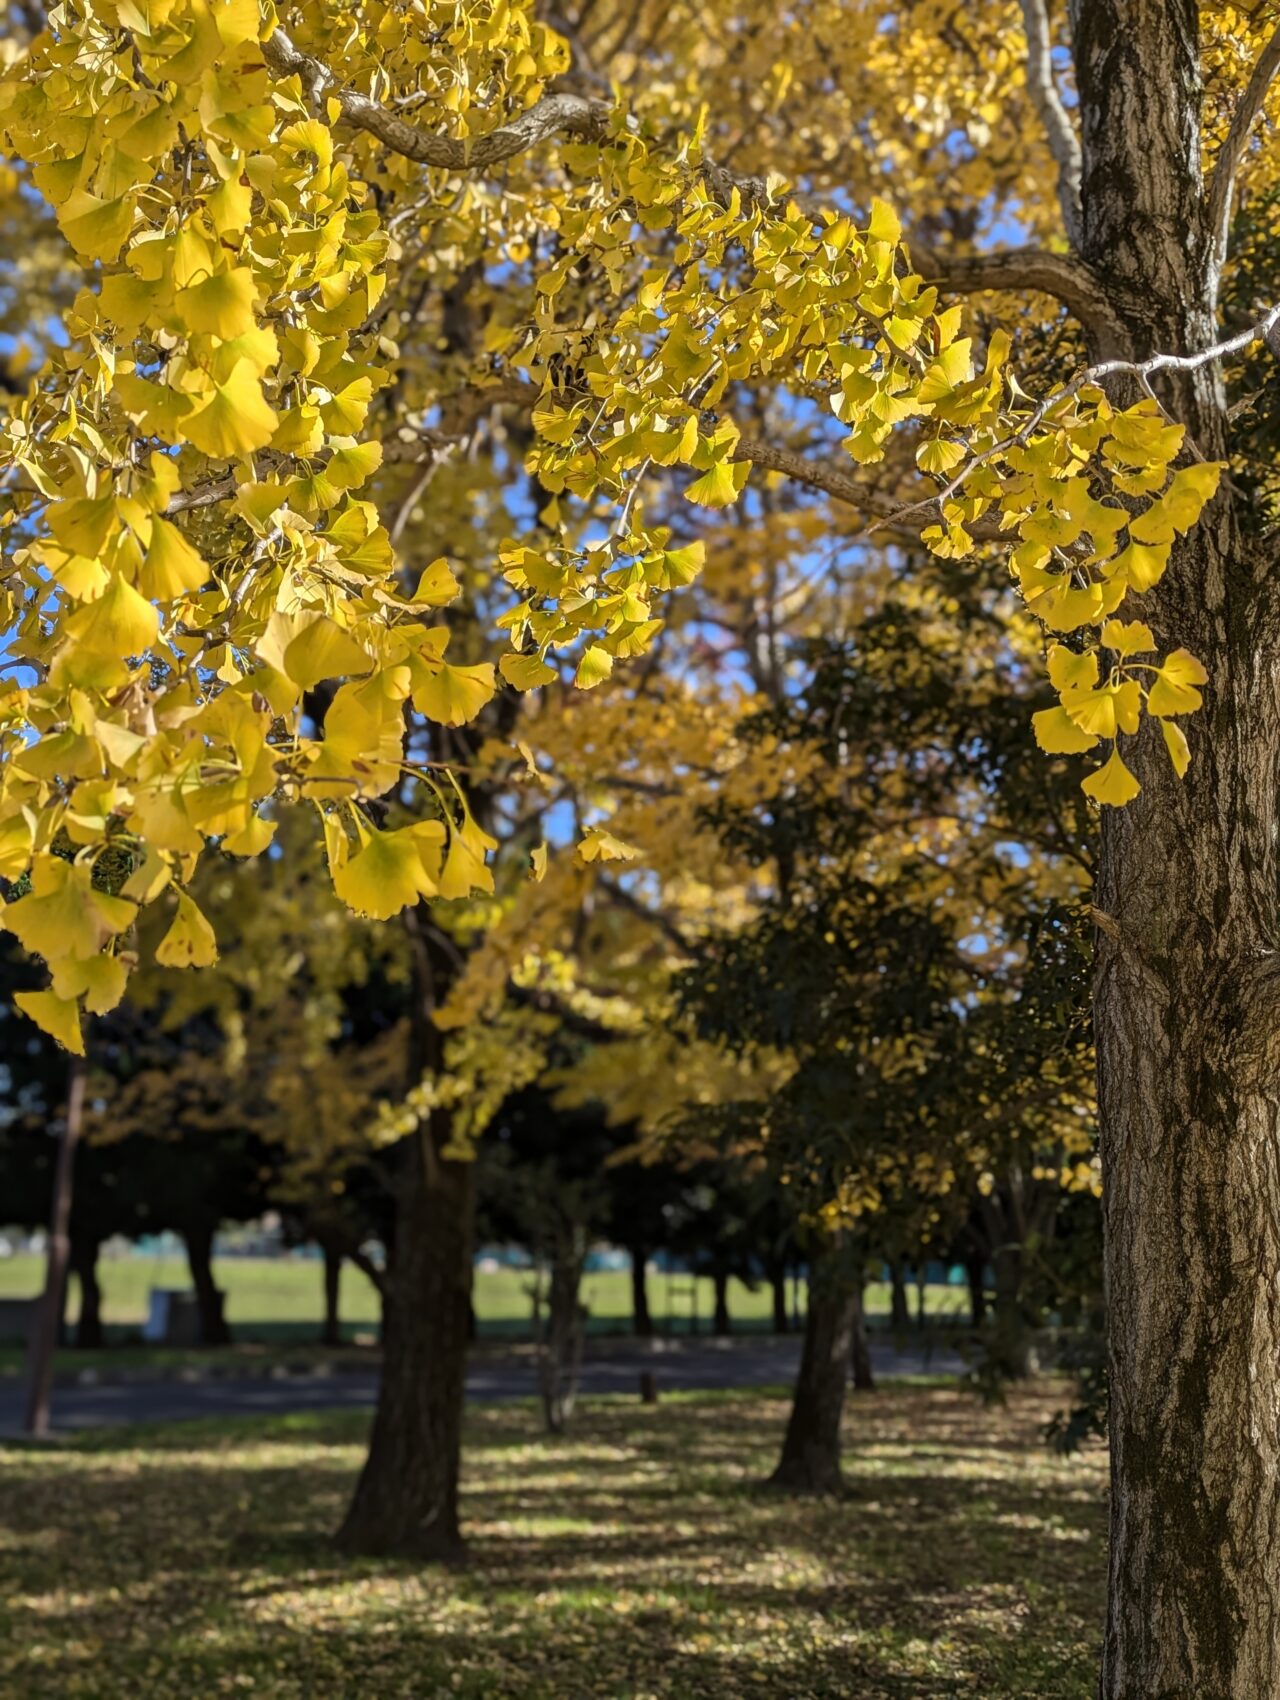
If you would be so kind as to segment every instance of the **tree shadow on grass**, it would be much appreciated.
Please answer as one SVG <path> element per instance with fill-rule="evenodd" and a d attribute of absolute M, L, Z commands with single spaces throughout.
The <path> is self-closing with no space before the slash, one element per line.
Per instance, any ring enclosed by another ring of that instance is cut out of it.
<path fill-rule="evenodd" d="M 330 1544 L 360 1461 L 361 1424 L 347 1415 L 263 1424 L 257 1441 L 198 1425 L 167 1430 L 164 1445 L 96 1441 L 55 1455 L 9 1454 L 0 1503 L 0 1689 L 8 1700 L 71 1694 L 142 1700 L 231 1692 L 251 1679 L 255 1696 L 521 1700 L 855 1696 L 862 1700 L 945 1700 L 946 1695 L 1086 1700 L 1100 1600 L 1102 1508 L 1097 1464 L 1066 1465 L 1031 1446 L 1041 1408 L 1027 1400 L 991 1420 L 990 1449 L 973 1447 L 974 1407 L 931 1389 L 856 1402 L 847 1434 L 850 1500 L 794 1502 L 749 1491 L 771 1464 L 785 1409 L 776 1401 L 706 1402 L 675 1402 L 654 1412 L 616 1403 L 589 1410 L 575 1435 L 539 1438 L 531 1410 L 487 1409 L 472 1422 L 464 1495 L 474 1562 L 461 1573 L 340 1556 Z"/>

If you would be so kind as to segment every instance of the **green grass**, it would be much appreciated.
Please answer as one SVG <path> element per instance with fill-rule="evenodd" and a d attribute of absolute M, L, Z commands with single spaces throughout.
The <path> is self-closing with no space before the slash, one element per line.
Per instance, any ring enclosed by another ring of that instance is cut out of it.
<path fill-rule="evenodd" d="M 460 1573 L 342 1557 L 328 1544 L 360 1465 L 366 1421 L 348 1414 L 182 1425 L 95 1435 L 63 1449 L 0 1451 L 0 1691 L 9 1699 L 167 1700 L 244 1693 L 268 1700 L 734 1700 L 951 1700 L 1090 1700 L 1102 1613 L 1105 1471 L 1101 1452 L 1065 1461 L 1044 1451 L 1038 1431 L 1054 1401 L 1044 1390 L 1021 1391 L 994 1413 L 953 1388 L 896 1386 L 851 1399 L 846 1429 L 847 1500 L 796 1503 L 754 1489 L 775 1458 L 786 1406 L 763 1394 L 668 1399 L 655 1409 L 617 1401 L 592 1401 L 568 1438 L 542 1439 L 531 1406 L 476 1408 L 469 1420 L 464 1506 L 473 1559 Z"/>
<path fill-rule="evenodd" d="M 237 1337 L 282 1340 L 313 1337 L 322 1318 L 322 1266 L 317 1260 L 226 1258 L 215 1260 L 215 1278 L 227 1294 L 226 1317 Z M 137 1330 L 145 1319 L 151 1286 L 187 1288 L 190 1284 L 184 1258 L 178 1257 L 103 1259 L 100 1264 L 104 1322 L 113 1330 Z M 475 1300 L 481 1332 L 501 1335 L 527 1332 L 530 1313 L 527 1273 L 501 1269 L 476 1273 Z M 628 1329 L 631 1312 L 630 1274 L 624 1270 L 587 1275 L 583 1296 L 595 1329 Z M 378 1297 L 366 1277 L 350 1265 L 343 1266 L 340 1310 L 348 1334 L 368 1333 L 377 1327 Z M 649 1276 L 649 1296 L 655 1317 L 683 1330 L 690 1326 L 692 1282 L 686 1277 Z M 732 1321 L 744 1329 L 768 1327 L 772 1314 L 771 1293 L 763 1283 L 753 1291 L 738 1281 L 730 1282 L 729 1303 Z M 44 1258 L 18 1254 L 0 1261 L 0 1299 L 36 1293 L 43 1280 Z M 929 1287 L 926 1314 L 933 1319 L 967 1316 L 967 1296 L 959 1287 Z M 876 1282 L 867 1289 L 868 1311 L 875 1317 L 889 1316 L 889 1287 Z M 698 1280 L 698 1315 L 705 1330 L 712 1313 L 712 1282 Z M 78 1293 L 73 1279 L 68 1315 L 78 1311 Z"/>

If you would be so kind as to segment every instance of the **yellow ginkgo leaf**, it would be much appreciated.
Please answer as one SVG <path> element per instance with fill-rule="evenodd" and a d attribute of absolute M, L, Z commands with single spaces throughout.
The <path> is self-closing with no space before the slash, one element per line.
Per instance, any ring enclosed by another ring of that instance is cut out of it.
<path fill-rule="evenodd" d="M 72 192 L 58 209 L 58 222 L 65 236 L 83 260 L 115 261 L 132 228 L 134 214 L 133 196 L 125 195 L 113 200 L 103 200 L 80 188 Z"/>
<path fill-rule="evenodd" d="M 43 1031 L 72 1053 L 83 1057 L 85 1051 L 78 1006 L 75 1000 L 59 997 L 53 991 L 15 992 L 13 1000 L 16 1006 Z"/>
<path fill-rule="evenodd" d="M 275 834 L 278 823 L 254 814 L 241 829 L 222 838 L 220 848 L 226 853 L 237 856 L 252 857 L 259 855 L 270 845 Z"/>
<path fill-rule="evenodd" d="M 99 954 L 87 959 L 54 964 L 52 989 L 59 998 L 75 1001 L 83 997 L 86 1009 L 92 1014 L 106 1014 L 116 1007 L 123 997 L 127 986 L 128 970 L 124 961 L 117 955 Z"/>
<path fill-rule="evenodd" d="M 746 482 L 750 469 L 749 462 L 723 460 L 714 464 L 689 486 L 684 493 L 687 500 L 698 505 L 710 507 L 724 507 L 734 503 Z"/>
<path fill-rule="evenodd" d="M 256 322 L 254 307 L 256 294 L 253 273 L 249 267 L 234 267 L 205 278 L 179 291 L 175 298 L 175 311 L 187 330 L 199 333 L 210 333 L 228 341 L 254 329 Z"/>
<path fill-rule="evenodd" d="M 527 691 L 549 683 L 558 677 L 554 669 L 546 664 L 538 655 L 507 653 L 500 658 L 498 666 L 504 680 L 518 690 Z"/>
<path fill-rule="evenodd" d="M 1104 624 L 1101 635 L 1102 643 L 1123 657 L 1149 652 L 1155 648 L 1155 641 L 1149 626 L 1142 622 L 1125 622 L 1112 618 Z"/>
<path fill-rule="evenodd" d="M 1134 591 L 1145 592 L 1159 582 L 1167 566 L 1172 542 L 1166 541 L 1155 545 L 1132 541 L 1107 568 L 1108 575 L 1124 580 Z"/>
<path fill-rule="evenodd" d="M 1138 781 L 1123 762 L 1115 749 L 1107 762 L 1082 782 L 1084 792 L 1099 803 L 1118 807 L 1123 806 L 1139 794 L 1141 787 Z"/>
<path fill-rule="evenodd" d="M 1184 777 L 1190 762 L 1190 751 L 1188 742 L 1180 727 L 1172 719 L 1160 719 L 1159 723 L 1171 761 L 1179 778 Z"/>
<path fill-rule="evenodd" d="M 580 660 L 573 682 L 578 689 L 588 690 L 593 688 L 611 675 L 613 666 L 613 656 L 599 645 L 590 645 L 585 650 Z"/>
<path fill-rule="evenodd" d="M 1208 674 L 1200 662 L 1185 649 L 1178 649 L 1168 656 L 1156 673 L 1156 677 L 1149 689 L 1147 701 L 1148 712 L 1156 716 L 1178 715 L 1193 712 L 1200 708 L 1203 699 L 1198 687 L 1207 683 Z"/>
<path fill-rule="evenodd" d="M 868 235 L 870 240 L 885 242 L 896 245 L 900 241 L 902 228 L 900 220 L 892 208 L 878 197 L 872 197 Z"/>
<path fill-rule="evenodd" d="M 144 655 L 156 641 L 159 625 L 157 612 L 150 602 L 122 577 L 113 575 L 109 586 L 100 598 L 83 606 L 66 621 L 66 630 L 78 644 L 110 657 L 119 658 Z"/>
<path fill-rule="evenodd" d="M 1054 643 L 1048 648 L 1047 665 L 1050 680 L 1059 692 L 1065 694 L 1072 691 L 1091 690 L 1097 685 L 1099 674 L 1098 657 L 1092 650 L 1078 654 L 1062 644 Z"/>
<path fill-rule="evenodd" d="M 178 528 L 160 516 L 153 518 L 150 540 L 137 576 L 138 588 L 145 597 L 160 601 L 171 601 L 180 596 L 198 591 L 210 576 L 207 564 Z"/>
<path fill-rule="evenodd" d="M 344 629 L 327 616 L 318 613 L 312 616 L 298 616 L 294 622 L 295 629 L 301 625 L 284 649 L 282 663 L 284 673 L 305 691 L 325 679 L 368 674 L 375 661 Z"/>
<path fill-rule="evenodd" d="M 191 897 L 185 891 L 179 891 L 177 912 L 169 929 L 156 948 L 154 959 L 163 966 L 182 968 L 211 966 L 218 958 L 216 938 L 212 926 Z"/>
<path fill-rule="evenodd" d="M 258 375 L 249 360 L 240 359 L 224 383 L 215 386 L 210 397 L 184 420 L 185 433 L 196 447 L 213 458 L 228 459 L 246 456 L 270 442 L 278 422 L 277 415 L 266 401 Z"/>
<path fill-rule="evenodd" d="M 413 604 L 434 607 L 447 605 L 456 599 L 460 591 L 460 585 L 446 557 L 438 557 L 423 570 L 411 600 Z"/>
<path fill-rule="evenodd" d="M 436 887 L 423 860 L 423 843 L 411 828 L 388 832 L 372 830 L 359 850 L 344 861 L 339 861 L 330 845 L 330 868 L 335 891 L 346 905 L 358 914 L 384 921 L 419 899 L 436 895 Z"/>
<path fill-rule="evenodd" d="M 0 878 L 13 881 L 18 879 L 25 871 L 30 861 L 34 838 L 32 821 L 24 813 L 18 813 L 0 822 Z"/>
<path fill-rule="evenodd" d="M 424 671 L 417 677 L 412 699 L 414 708 L 428 719 L 443 725 L 458 726 L 471 721 L 491 699 L 495 691 L 494 668 L 489 662 L 469 667 L 457 667 L 441 662 L 436 668 Z"/>
<path fill-rule="evenodd" d="M 584 863 L 635 860 L 641 854 L 637 848 L 617 838 L 601 826 L 591 826 L 577 846 L 576 854 L 578 861 Z"/>
<path fill-rule="evenodd" d="M 1038 746 L 1047 753 L 1060 754 L 1080 753 L 1094 747 L 1098 741 L 1097 737 L 1079 727 L 1068 714 L 1065 708 L 1059 706 L 1034 713 L 1032 717 L 1033 730 Z"/>

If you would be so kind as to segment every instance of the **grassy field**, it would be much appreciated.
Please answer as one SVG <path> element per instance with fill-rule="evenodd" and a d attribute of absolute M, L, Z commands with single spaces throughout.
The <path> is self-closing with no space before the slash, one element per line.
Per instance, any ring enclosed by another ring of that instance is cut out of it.
<path fill-rule="evenodd" d="M 1016 1393 L 1005 1410 L 989 1411 L 955 1388 L 899 1385 L 851 1399 L 846 1429 L 847 1501 L 793 1503 L 754 1488 L 772 1464 L 786 1409 L 766 1393 L 670 1399 L 655 1409 L 613 1401 L 592 1402 L 568 1438 L 541 1439 L 531 1407 L 477 1408 L 470 1414 L 464 1501 L 473 1561 L 460 1573 L 340 1557 L 328 1543 L 361 1461 L 365 1420 L 346 1415 L 119 1431 L 46 1452 L 0 1451 L 0 1692 L 10 1699 L 166 1700 L 247 1693 L 264 1700 L 788 1700 L 1091 1700 L 1102 1612 L 1105 1472 L 1100 1451 L 1065 1461 L 1044 1451 L 1039 1429 L 1056 1400 L 1042 1389 Z"/>
<path fill-rule="evenodd" d="M 215 1277 L 227 1295 L 226 1316 L 237 1337 L 283 1340 L 314 1336 L 322 1318 L 322 1266 L 318 1260 L 227 1258 L 215 1260 Z M 100 1264 L 104 1319 L 111 1330 L 138 1329 L 146 1316 L 151 1286 L 187 1287 L 191 1284 L 183 1257 L 103 1259 Z M 481 1333 L 504 1334 L 527 1332 L 530 1310 L 528 1275 L 518 1270 L 478 1271 L 474 1296 Z M 588 1275 L 583 1295 L 595 1329 L 628 1329 L 631 1311 L 630 1275 L 624 1270 Z M 377 1295 L 364 1274 L 346 1264 L 342 1277 L 341 1314 L 349 1335 L 371 1331 L 379 1320 Z M 692 1280 L 650 1274 L 649 1294 L 654 1316 L 684 1331 L 690 1326 Z M 771 1317 L 771 1293 L 763 1283 L 753 1291 L 738 1281 L 730 1282 L 729 1306 L 735 1326 L 767 1328 Z M 43 1280 L 43 1258 L 21 1255 L 0 1260 L 0 1298 L 29 1295 L 38 1290 Z M 967 1297 L 963 1288 L 929 1287 L 926 1314 L 934 1318 L 967 1316 Z M 708 1328 L 714 1302 L 709 1278 L 697 1282 L 697 1311 L 703 1328 Z M 868 1289 L 868 1309 L 874 1316 L 889 1316 L 889 1288 L 877 1283 Z M 68 1313 L 75 1316 L 79 1299 L 73 1280 Z"/>

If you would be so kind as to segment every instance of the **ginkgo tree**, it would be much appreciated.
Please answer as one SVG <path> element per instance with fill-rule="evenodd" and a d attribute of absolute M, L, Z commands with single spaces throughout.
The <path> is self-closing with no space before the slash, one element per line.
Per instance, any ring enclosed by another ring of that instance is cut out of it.
<path fill-rule="evenodd" d="M 1010 578 L 1044 633 L 1057 704 L 1036 725 L 1044 748 L 1096 757 L 1085 791 L 1105 809 L 1096 915 L 1103 938 L 1097 1007 L 1115 1384 L 1113 1594 L 1102 1692 L 1258 1694 L 1278 1683 L 1272 1505 L 1280 1456 L 1273 1321 L 1276 1179 L 1260 1153 L 1274 1136 L 1275 552 L 1265 500 L 1235 489 L 1224 363 L 1277 343 L 1280 306 L 1251 301 L 1239 327 L 1218 323 L 1237 188 L 1267 189 L 1275 155 L 1254 147 L 1280 57 L 1274 19 L 1179 0 L 1071 0 L 1069 46 L 1040 0 L 951 12 L 818 0 L 773 31 L 726 8 L 588 6 L 554 25 L 510 0 L 280 9 L 259 0 L 93 0 L 56 6 L 0 82 L 0 130 L 23 187 L 46 202 L 84 275 L 47 362 L 5 414 L 5 620 L 14 665 L 0 698 L 0 873 L 17 884 L 4 921 L 52 975 L 24 1010 L 75 1049 L 81 1009 L 106 1010 L 124 993 L 138 909 L 169 905 L 162 961 L 201 966 L 217 946 L 188 886 L 206 846 L 260 856 L 282 807 L 313 810 L 339 894 L 370 916 L 486 888 L 492 842 L 456 774 L 408 760 L 405 724 L 464 725 L 497 688 L 593 687 L 659 640 L 667 600 L 700 569 L 701 549 L 652 519 L 652 490 L 678 482 L 692 510 L 749 502 L 755 481 L 776 474 L 852 510 L 868 543 L 913 531 L 935 552 Z M 429 470 L 500 406 L 527 419 L 526 463 L 546 497 L 534 525 L 518 499 L 496 565 L 513 591 L 498 665 L 450 660 L 453 571 L 440 559 L 404 578 L 369 489 L 397 465 Z M 447 302 L 467 272 L 482 276 L 489 305 L 480 356 L 402 371 L 422 301 Z M 1019 369 L 1021 296 L 1042 320 L 1064 305 L 1083 354 L 1068 375 Z M 414 818 L 387 825 L 379 804 L 409 777 L 425 799 Z M 985 209 L 994 204 L 1032 238 L 1024 249 L 995 250 Z M 981 315 L 951 298 L 994 290 Z M 768 429 L 746 433 L 756 396 Z M 1074 99 L 1055 81 L 1070 58 Z"/>

